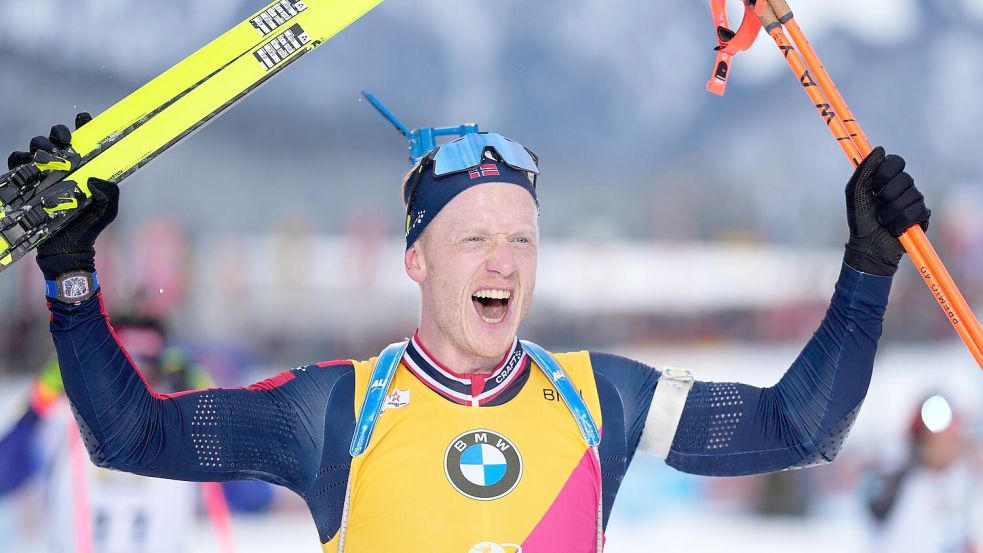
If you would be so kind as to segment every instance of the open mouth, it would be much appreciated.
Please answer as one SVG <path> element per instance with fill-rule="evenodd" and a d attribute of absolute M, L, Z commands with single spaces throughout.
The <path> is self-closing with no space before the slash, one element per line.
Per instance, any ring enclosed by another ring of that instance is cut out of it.
<path fill-rule="evenodd" d="M 512 293 L 508 290 L 494 289 L 484 289 L 478 291 L 472 295 L 472 301 L 477 312 L 484 322 L 491 324 L 499 323 L 506 317 Z"/>

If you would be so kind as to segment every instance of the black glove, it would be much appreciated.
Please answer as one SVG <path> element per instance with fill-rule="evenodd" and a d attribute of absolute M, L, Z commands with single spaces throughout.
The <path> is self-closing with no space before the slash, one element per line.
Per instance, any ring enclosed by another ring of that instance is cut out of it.
<path fill-rule="evenodd" d="M 53 235 L 44 240 L 37 248 L 37 262 L 47 280 L 54 280 L 60 275 L 75 271 L 94 272 L 94 244 L 98 234 L 114 220 L 118 212 L 119 190 L 116 184 L 96 178 L 89 178 L 88 183 L 91 194 L 91 201 L 77 217 Z M 47 154 L 70 160 L 74 166 L 80 158 L 71 148 L 71 132 L 65 125 L 55 125 L 51 130 L 49 137 L 38 136 L 31 140 L 29 152 L 13 152 L 8 159 L 8 167 L 16 172 L 10 179 L 19 187 L 25 187 L 42 178 L 41 172 L 34 163 Z M 87 112 L 76 115 L 76 130 L 92 119 Z"/>
<path fill-rule="evenodd" d="M 923 196 L 915 186 L 912 177 L 904 171 L 905 161 L 900 156 L 886 155 L 883 147 L 876 147 L 856 170 L 846 187 L 846 199 L 850 238 L 846 245 L 844 261 L 857 271 L 884 276 L 892 276 L 896 271 L 904 250 L 898 238 L 910 227 L 918 223 L 926 231 L 931 213 L 925 204 Z"/>

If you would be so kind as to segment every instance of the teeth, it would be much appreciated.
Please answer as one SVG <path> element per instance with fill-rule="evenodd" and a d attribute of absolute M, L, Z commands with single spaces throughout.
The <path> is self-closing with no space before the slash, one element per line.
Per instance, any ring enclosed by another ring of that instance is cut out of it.
<path fill-rule="evenodd" d="M 511 295 L 511 291 L 506 290 L 492 289 L 487 289 L 483 290 L 480 290 L 475 293 L 474 297 L 478 298 L 497 299 L 506 300 L 510 299 Z"/>

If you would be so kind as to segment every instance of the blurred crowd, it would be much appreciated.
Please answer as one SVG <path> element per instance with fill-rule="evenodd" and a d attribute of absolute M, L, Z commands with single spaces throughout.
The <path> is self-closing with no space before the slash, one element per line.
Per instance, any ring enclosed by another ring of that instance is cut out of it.
<path fill-rule="evenodd" d="M 846 232 L 840 188 L 849 171 L 770 46 L 762 43 L 738 63 L 726 100 L 702 92 L 715 43 L 705 3 L 669 5 L 636 0 L 615 14 L 604 2 L 577 0 L 559 13 L 554 6 L 511 0 L 477 27 L 472 12 L 451 10 L 439 1 L 387 4 L 332 41 L 330 48 L 252 96 L 201 134 L 126 181 L 120 218 L 96 247 L 108 312 L 158 318 L 171 329 L 169 340 L 222 386 L 243 385 L 314 360 L 367 357 L 415 328 L 416 290 L 402 272 L 401 215 L 397 191 L 405 145 L 355 95 L 363 87 L 379 92 L 409 124 L 452 124 L 468 119 L 522 140 L 542 155 L 543 242 L 536 304 L 522 334 L 549 347 L 661 352 L 639 358 L 659 362 L 672 347 L 692 354 L 730 344 L 764 352 L 717 379 L 753 380 L 758 361 L 782 371 L 785 348 L 799 347 L 813 331 L 829 301 Z M 951 403 L 949 423 L 939 425 L 937 408 L 922 412 L 937 384 L 975 370 L 916 271 L 905 260 L 892 288 L 879 363 L 865 411 L 838 463 L 818 469 L 739 479 L 692 478 L 655 468 L 656 461 L 639 457 L 613 513 L 617 522 L 677 509 L 790 520 L 847 517 L 863 520 L 873 551 L 932 551 L 904 531 L 940 527 L 939 551 L 969 553 L 979 513 L 979 455 L 982 386 L 971 381 Z M 869 134 L 906 157 L 935 214 L 928 235 L 970 304 L 983 314 L 983 198 L 977 155 L 983 58 L 951 52 L 975 52 L 983 43 L 983 1 L 912 1 L 803 3 L 799 18 L 820 32 L 811 36 Z M 100 111 L 255 7 L 250 1 L 114 3 L 82 0 L 74 40 L 66 43 L 51 0 L 12 0 L 0 9 L 15 25 L 0 40 L 0 54 L 5 60 L 0 92 L 22 107 L 0 113 L 4 147 L 16 149 L 51 123 L 68 120 L 80 109 Z M 0 403 L 9 414 L 28 404 L 27 388 L 53 355 L 40 273 L 29 256 L 0 276 L 0 389 L 19 392 Z M 760 153 L 761 145 L 774 143 L 777 111 L 785 113 L 780 160 Z M 115 34 L 83 31 L 112 27 L 107 21 L 128 25 L 133 43 L 117 49 Z M 285 494 L 263 508 L 299 509 Z M 713 357 L 719 367 L 737 357 Z M 431 61 L 421 79 L 420 59 Z"/>
<path fill-rule="evenodd" d="M 131 232 L 108 234 L 98 245 L 98 266 L 110 313 L 133 310 L 169 321 L 177 341 L 211 359 L 220 381 L 242 379 L 252 368 L 283 368 L 321 359 L 372 354 L 379 344 L 399 338 L 415 329 L 416 289 L 402 271 L 401 246 L 394 224 L 371 208 L 352 214 L 343 234 L 324 235 L 300 218 L 285 219 L 268 231 L 243 234 L 188 233 L 176 217 L 127 222 Z M 749 237 L 715 242 L 690 242 L 653 233 L 649 240 L 620 240 L 616 237 L 573 240 L 558 235 L 544 235 L 537 302 L 524 333 L 554 347 L 604 347 L 707 344 L 734 342 L 774 344 L 799 342 L 813 331 L 826 306 L 841 254 L 835 249 L 781 249 Z M 0 375 L 30 372 L 51 354 L 40 275 L 32 260 L 27 258 L 3 274 L 0 284 L 0 304 L 7 316 L 0 320 Z M 954 195 L 942 205 L 949 217 L 935 219 L 929 235 L 971 305 L 983 305 L 983 202 Z M 896 278 L 885 326 L 884 342 L 927 343 L 952 339 L 955 335 L 916 272 L 906 263 Z"/>

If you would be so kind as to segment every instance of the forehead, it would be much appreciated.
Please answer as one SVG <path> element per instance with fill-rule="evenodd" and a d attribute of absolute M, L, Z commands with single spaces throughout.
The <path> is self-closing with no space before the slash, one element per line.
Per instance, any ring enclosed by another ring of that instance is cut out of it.
<path fill-rule="evenodd" d="M 538 228 L 538 209 L 532 196 L 528 191 L 517 185 L 508 183 L 487 183 L 472 187 L 460 193 L 443 208 L 432 223 L 440 226 L 453 228 L 478 225 L 499 230 L 512 230 L 516 227 L 523 226 Z"/>

